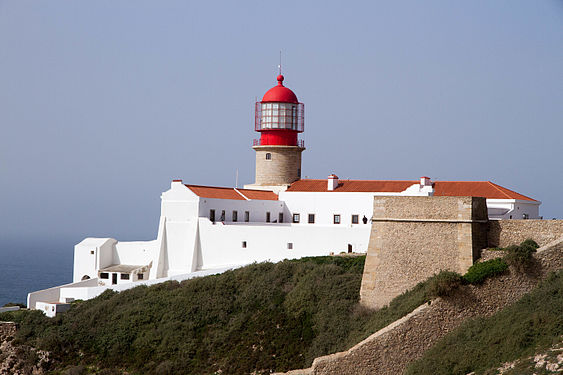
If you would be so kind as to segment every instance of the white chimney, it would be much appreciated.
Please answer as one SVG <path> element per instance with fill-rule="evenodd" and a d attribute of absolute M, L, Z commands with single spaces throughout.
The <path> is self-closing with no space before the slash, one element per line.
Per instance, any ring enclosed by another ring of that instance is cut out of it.
<path fill-rule="evenodd" d="M 173 180 L 171 184 L 171 188 L 172 188 L 183 185 L 183 183 L 182 179 L 177 179 Z"/>
<path fill-rule="evenodd" d="M 339 182 L 338 176 L 334 175 L 336 174 L 332 174 L 328 176 L 328 182 L 327 189 L 328 191 L 332 191 L 335 190 L 338 185 L 338 180 Z"/>
<path fill-rule="evenodd" d="M 420 178 L 420 183 L 421 187 L 428 186 L 432 186 L 432 183 L 430 178 L 424 176 Z"/>

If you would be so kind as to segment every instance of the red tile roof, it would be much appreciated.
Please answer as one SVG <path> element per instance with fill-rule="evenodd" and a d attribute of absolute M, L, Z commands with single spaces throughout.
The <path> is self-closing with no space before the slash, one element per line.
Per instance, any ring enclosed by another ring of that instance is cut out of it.
<path fill-rule="evenodd" d="M 484 197 L 490 199 L 512 199 L 536 201 L 533 199 L 488 181 L 434 181 L 435 196 L 473 196 Z M 340 180 L 338 185 L 334 192 L 400 192 L 405 190 L 413 184 L 418 184 L 420 181 L 396 181 L 374 180 Z M 322 192 L 327 191 L 327 179 L 303 179 L 293 183 L 287 190 L 289 192 Z"/>
<path fill-rule="evenodd" d="M 278 200 L 278 196 L 271 191 L 261 190 L 239 189 L 224 187 L 218 187 L 194 185 L 190 185 L 186 184 L 185 186 L 189 188 L 193 192 L 200 197 L 220 199 L 243 200 L 249 199 L 254 200 Z"/>

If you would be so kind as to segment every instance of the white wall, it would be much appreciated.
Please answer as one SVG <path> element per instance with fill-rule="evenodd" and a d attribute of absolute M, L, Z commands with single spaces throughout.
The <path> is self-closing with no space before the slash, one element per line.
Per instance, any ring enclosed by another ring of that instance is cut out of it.
<path fill-rule="evenodd" d="M 114 246 L 117 241 L 115 239 L 107 238 L 86 238 L 74 247 L 73 282 L 81 281 L 83 276 L 87 275 L 91 278 L 97 278 L 97 270 L 101 268 L 106 267 L 112 264 L 113 258 Z"/>
<path fill-rule="evenodd" d="M 62 299 L 60 295 L 61 289 L 65 288 L 90 287 L 98 285 L 98 278 L 94 278 L 90 279 L 73 283 L 62 285 L 30 293 L 28 293 L 27 300 L 27 307 L 30 309 L 35 309 L 36 304 L 38 301 L 47 302 L 66 302 L 66 300 Z"/>
<path fill-rule="evenodd" d="M 363 252 L 367 250 L 371 225 L 318 225 L 249 223 L 213 224 L 206 218 L 200 218 L 199 225 L 202 260 L 203 269 L 232 265 L 237 265 L 265 261 L 276 261 L 307 256 L 329 255 L 331 252 L 336 253 L 348 251 L 348 244 L 352 245 L 353 251 Z M 288 243 L 293 243 L 293 249 L 288 249 Z M 242 242 L 246 240 L 246 248 L 242 247 Z"/>
<path fill-rule="evenodd" d="M 489 210 L 489 219 L 524 219 L 524 215 L 528 215 L 528 219 L 540 219 L 539 212 L 539 207 L 542 202 L 536 201 L 517 200 L 507 199 L 487 199 L 487 207 Z M 508 210 L 503 214 L 498 214 L 499 210 L 496 209 Z"/>
<path fill-rule="evenodd" d="M 225 222 L 232 222 L 232 213 L 235 209 L 238 213 L 238 222 L 244 222 L 244 211 L 250 211 L 250 222 L 266 222 L 266 212 L 271 212 L 271 222 L 277 221 L 279 212 L 284 213 L 284 222 L 289 222 L 289 213 L 283 201 L 273 200 L 232 200 L 226 199 L 200 198 L 199 211 L 199 216 L 209 218 L 210 209 L 215 209 L 215 217 L 216 221 L 220 221 L 221 211 L 225 209 Z"/>

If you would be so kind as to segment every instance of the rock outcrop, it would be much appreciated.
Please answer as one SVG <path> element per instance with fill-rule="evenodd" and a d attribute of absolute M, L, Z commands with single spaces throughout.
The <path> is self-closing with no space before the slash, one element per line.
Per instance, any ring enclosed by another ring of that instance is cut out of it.
<path fill-rule="evenodd" d="M 28 345 L 14 345 L 13 340 L 17 331 L 17 325 L 12 322 L 0 322 L 0 375 L 41 375 L 45 374 L 50 361 L 48 352 L 36 349 Z"/>

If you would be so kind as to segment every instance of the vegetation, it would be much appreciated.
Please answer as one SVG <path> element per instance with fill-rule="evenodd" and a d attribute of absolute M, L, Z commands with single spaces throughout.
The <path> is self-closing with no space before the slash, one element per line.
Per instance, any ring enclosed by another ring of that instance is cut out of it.
<path fill-rule="evenodd" d="M 459 287 L 462 283 L 462 276 L 456 272 L 446 271 L 442 271 L 435 276 L 430 284 L 430 292 L 432 296 L 440 297 L 444 297 L 452 295 Z"/>
<path fill-rule="evenodd" d="M 504 273 L 508 269 L 508 265 L 503 259 L 499 258 L 495 258 L 487 261 L 481 262 L 476 263 L 471 266 L 467 272 L 463 277 L 463 279 L 466 283 L 475 285 L 482 284 L 487 278 Z"/>
<path fill-rule="evenodd" d="M 533 258 L 532 256 L 539 246 L 536 242 L 530 239 L 526 239 L 528 240 L 523 241 L 519 246 L 513 245 L 506 248 L 507 253 L 504 259 L 511 265 L 520 270 L 524 270 L 531 266 L 533 262 Z"/>
<path fill-rule="evenodd" d="M 149 287 L 143 286 L 118 293 L 107 291 L 95 299 L 74 304 L 67 313 L 50 319 L 38 311 L 24 311 L 0 314 L 0 320 L 11 320 L 21 323 L 15 342 L 27 343 L 52 352 L 52 356 L 59 361 L 58 367 L 76 372 L 83 366 L 97 366 L 101 369 L 125 369 L 134 374 L 210 374 L 220 370 L 225 374 L 280 371 L 310 366 L 315 357 L 346 349 L 429 300 L 428 283 L 422 283 L 392 301 L 390 306 L 376 311 L 361 307 L 358 303 L 360 285 L 365 257 L 316 257 L 270 264 L 266 263 L 255 264 L 218 275 L 178 282 L 167 282 Z"/>
<path fill-rule="evenodd" d="M 513 361 L 519 358 L 531 356 L 539 350 L 546 349 L 559 342 L 563 333 L 563 270 L 552 274 L 535 289 L 516 303 L 502 310 L 489 318 L 479 318 L 468 321 L 446 336 L 425 353 L 423 357 L 408 368 L 407 374 L 413 374 L 422 375 L 426 374 L 439 375 L 467 374 L 473 371 L 477 374 L 494 374 L 489 369 L 495 369 L 503 363 Z"/>

